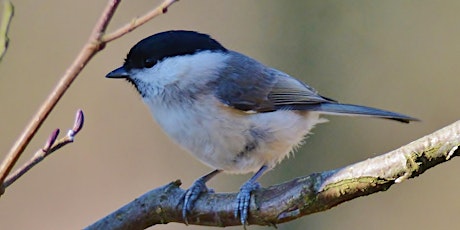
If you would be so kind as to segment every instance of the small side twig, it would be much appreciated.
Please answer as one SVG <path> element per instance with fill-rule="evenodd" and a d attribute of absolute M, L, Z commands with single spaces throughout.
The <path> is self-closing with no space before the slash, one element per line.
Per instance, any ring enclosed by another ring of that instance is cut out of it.
<path fill-rule="evenodd" d="M 54 130 L 50 135 L 43 147 L 34 154 L 32 158 L 14 172 L 9 175 L 5 181 L 2 186 L 2 191 L 6 188 L 13 183 L 37 164 L 43 160 L 52 153 L 63 147 L 68 144 L 73 142 L 75 137 L 83 127 L 84 121 L 84 115 L 82 110 L 77 110 L 76 117 L 74 123 L 73 128 L 68 131 L 67 135 L 58 140 L 57 140 L 60 130 L 58 129 Z"/>
<path fill-rule="evenodd" d="M 135 29 L 149 21 L 154 18 L 162 14 L 165 14 L 170 6 L 180 0 L 165 0 L 158 6 L 146 14 L 138 18 L 133 19 L 130 23 L 127 24 L 113 32 L 104 36 L 103 35 L 102 41 L 107 42 L 113 41 L 114 40 Z"/>
<path fill-rule="evenodd" d="M 0 29 L 0 62 L 1 62 L 4 55 L 5 54 L 8 47 L 9 42 L 8 33 L 11 22 L 14 15 L 14 7 L 13 5 L 10 1 L 6 0 L 4 2 L 4 9 L 2 15 L 3 15 L 1 20 Z"/>

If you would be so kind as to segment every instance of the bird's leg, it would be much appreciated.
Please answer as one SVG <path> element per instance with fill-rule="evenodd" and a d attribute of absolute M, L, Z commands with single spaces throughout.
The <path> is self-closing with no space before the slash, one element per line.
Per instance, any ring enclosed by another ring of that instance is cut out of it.
<path fill-rule="evenodd" d="M 222 171 L 222 170 L 217 169 L 199 178 L 193 183 L 191 187 L 187 189 L 183 196 L 181 200 L 183 200 L 182 216 L 184 220 L 185 223 L 188 224 L 187 216 L 187 212 L 191 211 L 196 200 L 197 200 L 201 193 L 212 191 L 206 187 L 206 182 L 207 182 L 216 175 Z"/>
<path fill-rule="evenodd" d="M 268 168 L 268 167 L 264 165 L 246 182 L 242 185 L 239 192 L 237 196 L 237 204 L 234 211 L 234 214 L 236 218 L 240 217 L 240 220 L 243 226 L 245 226 L 247 222 L 248 215 L 249 209 L 250 204 L 251 192 L 261 187 L 257 180 L 260 176 L 261 177 Z"/>

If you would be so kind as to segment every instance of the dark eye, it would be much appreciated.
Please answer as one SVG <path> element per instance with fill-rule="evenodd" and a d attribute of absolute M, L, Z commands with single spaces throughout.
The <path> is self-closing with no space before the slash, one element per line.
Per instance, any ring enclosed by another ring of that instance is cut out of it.
<path fill-rule="evenodd" d="M 152 59 L 145 59 L 144 62 L 144 66 L 145 68 L 149 68 L 153 67 L 156 63 L 156 61 Z"/>

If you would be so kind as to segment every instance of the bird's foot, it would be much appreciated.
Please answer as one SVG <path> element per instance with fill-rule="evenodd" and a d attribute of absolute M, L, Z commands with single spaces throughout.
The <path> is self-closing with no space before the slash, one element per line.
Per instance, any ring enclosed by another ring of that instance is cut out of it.
<path fill-rule="evenodd" d="M 240 217 L 241 224 L 245 227 L 247 223 L 247 220 L 249 211 L 251 195 L 252 191 L 253 191 L 261 187 L 259 183 L 255 181 L 249 180 L 241 186 L 240 190 L 237 196 L 237 200 L 236 202 L 237 204 L 234 210 L 234 215 L 236 218 Z"/>
<path fill-rule="evenodd" d="M 197 179 L 192 185 L 183 195 L 180 200 L 183 200 L 182 215 L 184 222 L 188 225 L 187 213 L 191 211 L 193 208 L 195 202 L 199 197 L 202 193 L 214 193 L 214 190 L 210 189 L 208 189 L 205 183 L 223 170 L 217 169 Z"/>
<path fill-rule="evenodd" d="M 181 200 L 183 200 L 182 217 L 185 223 L 185 224 L 189 225 L 188 224 L 187 214 L 192 210 L 194 205 L 196 201 L 202 193 L 214 193 L 214 189 L 208 189 L 205 183 L 207 182 L 202 178 L 199 178 L 192 184 L 190 188 L 188 188 L 182 197 Z"/>

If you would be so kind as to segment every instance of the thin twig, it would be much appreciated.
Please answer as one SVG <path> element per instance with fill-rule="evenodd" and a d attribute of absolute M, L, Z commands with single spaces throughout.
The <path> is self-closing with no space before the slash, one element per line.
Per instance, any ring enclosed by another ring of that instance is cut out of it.
<path fill-rule="evenodd" d="M 297 178 L 282 184 L 256 190 L 252 195 L 248 222 L 252 225 L 265 225 L 274 226 L 309 214 L 327 210 L 349 200 L 389 189 L 392 185 L 402 182 L 406 179 L 418 176 L 430 168 L 438 165 L 460 155 L 460 120 L 448 126 L 398 149 L 382 155 L 338 169 L 313 174 Z M 150 191 L 88 227 L 84 230 L 101 229 L 143 229 L 158 224 L 166 224 L 171 222 L 184 223 L 182 216 L 182 198 L 185 191 L 179 188 L 181 181 L 176 181 L 169 184 Z M 241 225 L 239 218 L 235 218 L 233 213 L 237 194 L 202 193 L 188 216 L 188 224 L 195 225 L 217 226 L 221 227 Z"/>
<path fill-rule="evenodd" d="M 13 183 L 32 168 L 34 166 L 43 160 L 52 153 L 70 143 L 73 143 L 75 137 L 83 127 L 84 121 L 84 115 L 82 110 L 77 110 L 76 117 L 74 123 L 73 128 L 68 131 L 67 135 L 62 138 L 58 140 L 57 139 L 60 130 L 57 129 L 51 133 L 45 144 L 43 148 L 37 151 L 29 161 L 28 161 L 22 166 L 8 176 L 2 186 L 3 190 Z"/>
<path fill-rule="evenodd" d="M 12 147 L 5 159 L 0 166 L 0 184 L 2 184 L 24 150 L 38 130 L 58 102 L 84 67 L 95 54 L 104 48 L 108 40 L 103 41 L 102 37 L 115 11 L 121 0 L 109 0 L 109 1 L 101 17 L 96 24 L 90 36 L 89 40 L 82 49 L 77 57 L 72 64 L 67 70 L 43 104 Z M 153 10 L 155 12 L 159 10 L 164 13 L 166 10 L 165 6 L 169 6 L 176 1 L 166 0 L 163 3 Z M 117 38 L 129 32 L 129 30 L 122 33 L 117 34 Z M 147 15 L 153 14 L 155 16 L 160 15 L 158 14 L 150 12 Z"/>

